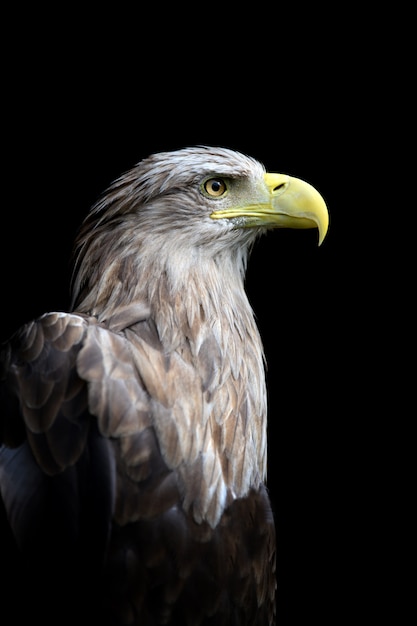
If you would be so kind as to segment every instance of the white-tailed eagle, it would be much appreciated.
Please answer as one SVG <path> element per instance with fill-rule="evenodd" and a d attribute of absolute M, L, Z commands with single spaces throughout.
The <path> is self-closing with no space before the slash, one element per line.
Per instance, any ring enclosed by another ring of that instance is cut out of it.
<path fill-rule="evenodd" d="M 114 182 L 97 202 L 82 224 L 75 246 L 72 312 L 49 312 L 19 329 L 1 350 L 2 403 L 0 421 L 0 490 L 12 540 L 16 546 L 13 589 L 16 595 L 12 613 L 42 624 L 148 625 L 215 626 L 271 625 L 275 623 L 276 543 L 273 515 L 266 486 L 267 464 L 267 410 L 263 347 L 244 287 L 245 268 L 253 242 L 270 228 L 318 228 L 319 244 L 328 229 L 328 213 L 321 195 L 309 184 L 286 175 L 268 173 L 257 160 L 226 148 L 193 147 L 150 155 Z"/>

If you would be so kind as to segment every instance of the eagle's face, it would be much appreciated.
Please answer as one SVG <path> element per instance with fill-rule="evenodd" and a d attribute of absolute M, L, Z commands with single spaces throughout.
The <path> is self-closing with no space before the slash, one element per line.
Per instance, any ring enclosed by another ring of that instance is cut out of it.
<path fill-rule="evenodd" d="M 325 204 L 319 193 L 307 183 L 286 175 L 266 173 L 264 166 L 255 159 L 228 149 L 200 147 L 153 155 L 139 164 L 134 171 L 136 179 L 132 180 L 133 192 L 138 201 L 133 203 L 139 209 L 138 216 L 140 220 L 151 221 L 154 231 L 172 232 L 181 237 L 183 244 L 188 240 L 191 245 L 214 242 L 230 233 L 231 241 L 249 242 L 266 229 L 283 227 L 296 228 L 319 227 L 319 242 L 323 240 L 328 224 L 328 216 Z"/>
<path fill-rule="evenodd" d="M 320 244 L 328 228 L 328 213 L 323 199 L 317 191 L 306 182 L 286 175 L 267 173 L 264 166 L 255 159 L 227 148 L 195 147 L 151 155 L 116 180 L 92 209 L 84 222 L 76 244 L 77 261 L 74 284 L 74 303 L 79 292 L 89 293 L 88 301 L 94 301 L 94 306 L 88 305 L 88 310 L 96 310 L 97 303 L 114 301 L 120 304 L 124 298 L 129 300 L 138 297 L 138 290 L 146 289 L 154 270 L 168 273 L 180 290 L 190 272 L 199 273 L 202 281 L 215 265 L 224 273 L 228 267 L 231 282 L 239 281 L 245 270 L 248 254 L 255 239 L 266 230 L 276 228 L 318 228 Z"/>

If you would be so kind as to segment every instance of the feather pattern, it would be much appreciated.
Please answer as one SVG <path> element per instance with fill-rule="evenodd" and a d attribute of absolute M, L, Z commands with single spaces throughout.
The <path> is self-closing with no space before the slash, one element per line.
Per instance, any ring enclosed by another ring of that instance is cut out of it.
<path fill-rule="evenodd" d="M 248 255 L 254 241 L 264 230 L 235 228 L 225 220 L 211 221 L 212 201 L 201 193 L 202 183 L 211 176 L 222 176 L 238 181 L 260 181 L 265 168 L 252 158 L 226 149 L 199 147 L 150 156 L 113 183 L 87 216 L 76 242 L 72 313 L 49 313 L 23 327 L 5 347 L 1 359 L 7 399 L 1 422 L 0 477 L 1 491 L 10 522 L 20 546 L 32 546 L 38 539 L 28 520 L 37 519 L 44 538 L 53 520 L 72 526 L 60 538 L 59 547 L 81 544 L 81 538 L 97 534 L 94 544 L 105 569 L 96 576 L 103 624 L 183 624 L 272 625 L 275 611 L 275 539 L 273 518 L 266 490 L 266 397 L 263 348 L 243 284 Z M 68 498 L 59 515 L 50 504 Z M 19 478 L 26 472 L 33 472 L 26 488 Z M 46 495 L 37 506 L 33 488 Z M 85 531 L 85 510 L 92 518 Z"/>

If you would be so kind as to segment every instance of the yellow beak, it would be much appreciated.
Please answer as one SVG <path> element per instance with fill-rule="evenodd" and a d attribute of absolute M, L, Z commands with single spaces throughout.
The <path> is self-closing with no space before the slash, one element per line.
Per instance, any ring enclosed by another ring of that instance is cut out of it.
<path fill-rule="evenodd" d="M 306 229 L 311 228 L 318 228 L 319 234 L 319 245 L 322 243 L 327 232 L 329 223 L 329 217 L 326 205 L 322 197 L 316 189 L 304 181 L 287 175 L 272 173 L 265 173 L 263 184 L 259 194 L 259 202 L 251 202 L 247 205 L 216 211 L 211 214 L 212 219 L 222 219 L 245 218 L 240 226 L 247 227 L 288 228 Z"/>

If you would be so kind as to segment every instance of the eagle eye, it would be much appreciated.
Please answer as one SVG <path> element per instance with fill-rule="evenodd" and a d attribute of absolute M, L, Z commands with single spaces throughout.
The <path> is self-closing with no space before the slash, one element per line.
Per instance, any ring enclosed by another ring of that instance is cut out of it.
<path fill-rule="evenodd" d="M 224 195 L 227 191 L 227 186 L 224 180 L 220 178 L 210 178 L 205 182 L 203 186 L 205 191 L 208 196 L 213 197 L 220 197 Z"/>

